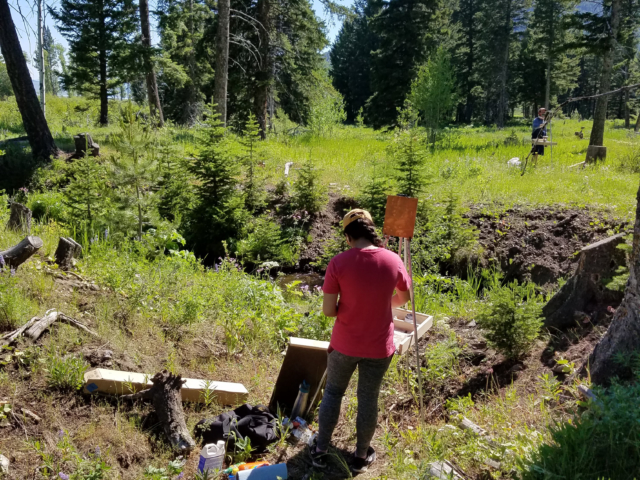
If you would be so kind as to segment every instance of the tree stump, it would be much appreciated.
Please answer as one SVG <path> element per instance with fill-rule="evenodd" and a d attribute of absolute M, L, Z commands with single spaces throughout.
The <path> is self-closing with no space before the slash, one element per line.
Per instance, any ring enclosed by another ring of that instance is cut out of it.
<path fill-rule="evenodd" d="M 576 316 L 601 304 L 608 303 L 618 304 L 622 297 L 620 292 L 607 289 L 602 283 L 602 279 L 611 277 L 619 266 L 625 266 L 625 257 L 624 252 L 617 248 L 619 244 L 624 242 L 625 233 L 620 233 L 585 247 L 581 250 L 578 265 L 575 273 L 543 308 L 546 326 L 561 329 L 573 326 Z"/>
<path fill-rule="evenodd" d="M 0 251 L 0 257 L 2 257 L 4 262 L 11 268 L 16 269 L 43 246 L 43 242 L 39 237 L 33 236 L 28 236 L 15 246 L 3 251 Z"/>
<path fill-rule="evenodd" d="M 99 156 L 99 145 L 94 141 L 89 133 L 81 133 L 74 136 L 74 140 L 76 151 L 72 158 L 81 158 L 87 155 L 88 150 L 93 157 Z"/>
<path fill-rule="evenodd" d="M 195 443 L 190 434 L 185 422 L 184 413 L 182 405 L 181 388 L 184 382 L 180 375 L 175 375 L 165 370 L 155 375 L 151 380 L 154 386 L 146 390 L 130 395 L 126 395 L 122 397 L 131 400 L 141 398 L 151 399 L 160 422 L 172 446 L 177 452 L 184 453 L 188 453 L 195 447 Z"/>
<path fill-rule="evenodd" d="M 633 247 L 629 267 L 629 278 L 627 282 L 622 302 L 616 310 L 608 330 L 594 349 L 581 373 L 585 373 L 588 366 L 591 378 L 594 383 L 607 385 L 613 377 L 627 378 L 633 375 L 631 365 L 619 361 L 620 356 L 631 359 L 633 355 L 637 355 L 640 345 L 640 206 L 640 188 L 637 197 L 636 217 L 634 227 Z"/>
<path fill-rule="evenodd" d="M 607 147 L 594 145 L 588 145 L 587 152 L 585 162 L 586 164 L 593 163 L 600 161 L 605 161 L 607 154 Z"/>
<path fill-rule="evenodd" d="M 61 237 L 55 253 L 55 260 L 60 269 L 65 270 L 65 271 L 71 269 L 73 265 L 72 260 L 82 252 L 82 246 L 69 237 Z"/>
<path fill-rule="evenodd" d="M 21 204 L 16 202 L 12 202 L 10 209 L 10 217 L 7 225 L 10 229 L 17 230 L 21 230 L 25 233 L 30 234 L 31 225 L 32 213 L 30 209 L 25 206 Z"/>

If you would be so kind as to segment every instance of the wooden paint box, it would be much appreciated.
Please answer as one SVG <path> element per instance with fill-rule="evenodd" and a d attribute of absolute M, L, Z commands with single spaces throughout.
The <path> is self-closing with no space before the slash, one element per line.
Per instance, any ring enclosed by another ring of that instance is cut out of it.
<path fill-rule="evenodd" d="M 405 354 L 413 344 L 413 340 L 415 335 L 413 321 L 406 321 L 407 314 L 411 318 L 412 311 L 400 308 L 394 308 L 392 311 L 394 318 L 394 344 L 399 355 Z M 416 317 L 418 329 L 418 339 L 423 337 L 426 332 L 433 326 L 433 316 L 427 315 L 422 313 L 416 312 Z"/>

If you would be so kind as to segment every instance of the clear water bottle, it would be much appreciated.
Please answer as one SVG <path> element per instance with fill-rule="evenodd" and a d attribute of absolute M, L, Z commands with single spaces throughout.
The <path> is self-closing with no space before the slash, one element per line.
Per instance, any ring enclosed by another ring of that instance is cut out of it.
<path fill-rule="evenodd" d="M 299 416 L 303 418 L 307 408 L 310 386 L 304 379 L 299 388 L 299 392 L 295 401 L 291 415 L 291 418 L 294 419 Z"/>

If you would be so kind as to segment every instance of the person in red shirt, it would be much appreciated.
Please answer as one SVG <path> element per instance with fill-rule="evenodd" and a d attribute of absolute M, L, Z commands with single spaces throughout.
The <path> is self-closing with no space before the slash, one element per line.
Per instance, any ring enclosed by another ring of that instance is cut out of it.
<path fill-rule="evenodd" d="M 378 397 L 383 378 L 390 364 L 395 351 L 393 340 L 394 329 L 392 308 L 404 305 L 410 298 L 410 279 L 400 257 L 395 253 L 383 248 L 370 214 L 363 210 L 357 209 L 347 213 L 343 221 L 343 230 L 350 249 L 334 257 L 328 265 L 323 286 L 323 311 L 326 316 L 337 317 L 332 333 L 328 355 L 327 382 L 319 412 L 319 431 L 315 442 L 310 447 L 310 454 L 314 467 L 326 468 L 326 456 L 333 431 L 338 421 L 342 399 L 354 372 L 358 367 L 358 385 L 357 389 L 358 409 L 356 422 L 357 442 L 351 469 L 357 473 L 364 472 L 377 456 L 370 444 L 376 429 L 378 413 Z"/>

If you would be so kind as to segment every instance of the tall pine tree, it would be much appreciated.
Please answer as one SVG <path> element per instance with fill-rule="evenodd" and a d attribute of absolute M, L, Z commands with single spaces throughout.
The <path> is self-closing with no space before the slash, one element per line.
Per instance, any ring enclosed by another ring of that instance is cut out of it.
<path fill-rule="evenodd" d="M 137 7 L 133 0 L 61 0 L 58 9 L 50 9 L 50 13 L 56 21 L 58 28 L 69 43 L 69 54 L 70 60 L 67 74 L 64 78 L 65 88 L 97 96 L 100 100 L 100 122 L 103 126 L 108 123 L 108 100 L 113 89 L 122 83 L 127 66 L 127 60 L 130 54 L 130 41 L 136 29 L 137 20 L 136 13 Z"/>
<path fill-rule="evenodd" d="M 417 72 L 418 67 L 424 63 L 434 46 L 434 28 L 432 21 L 436 14 L 439 5 L 436 0 L 390 0 L 384 2 L 381 12 L 373 19 L 373 29 L 379 39 L 378 49 L 373 53 L 371 82 L 373 93 L 367 104 L 367 115 L 375 128 L 395 124 L 398 112 L 410 91 L 411 83 Z"/>
<path fill-rule="evenodd" d="M 372 28 L 372 19 L 380 12 L 382 5 L 382 0 L 357 0 L 354 6 L 354 17 L 346 19 L 342 26 L 330 53 L 331 65 L 331 73 L 334 87 L 341 93 L 344 99 L 348 122 L 354 123 L 359 113 L 365 106 L 367 101 L 372 94 L 371 83 L 372 53 L 378 49 L 378 37 Z"/>

